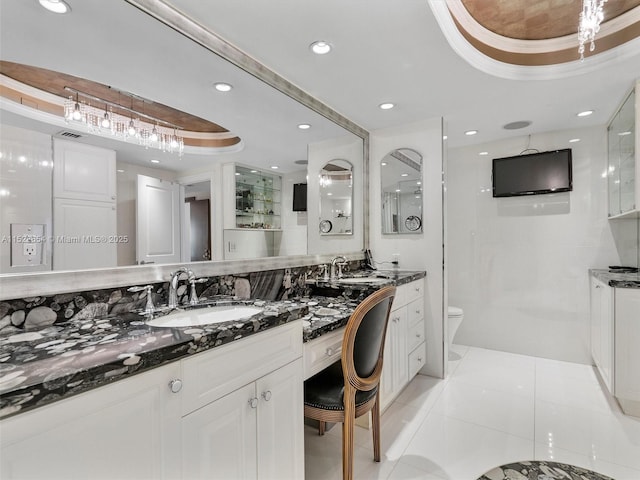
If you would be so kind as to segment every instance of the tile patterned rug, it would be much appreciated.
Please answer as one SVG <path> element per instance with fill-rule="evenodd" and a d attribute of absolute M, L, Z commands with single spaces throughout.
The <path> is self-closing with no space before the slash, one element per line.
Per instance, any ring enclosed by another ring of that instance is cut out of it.
<path fill-rule="evenodd" d="M 546 461 L 523 461 L 515 463 L 507 464 L 495 468 L 478 478 L 478 480 L 615 480 L 609 477 L 590 470 L 568 464 Z"/>

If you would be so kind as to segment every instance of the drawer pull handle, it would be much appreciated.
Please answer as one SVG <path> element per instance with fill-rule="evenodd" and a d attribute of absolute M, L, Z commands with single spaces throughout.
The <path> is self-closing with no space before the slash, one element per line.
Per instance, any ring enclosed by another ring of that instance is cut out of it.
<path fill-rule="evenodd" d="M 329 357 L 333 356 L 335 352 L 332 348 L 327 348 L 325 352 L 325 355 Z"/>
<path fill-rule="evenodd" d="M 420 309 L 416 309 L 416 314 L 420 314 L 421 312 L 421 310 Z"/>
<path fill-rule="evenodd" d="M 179 379 L 173 379 L 168 384 L 170 389 L 172 393 L 179 393 L 182 387 L 182 381 Z"/>
<path fill-rule="evenodd" d="M 256 409 L 258 405 L 258 400 L 255 396 L 248 401 L 248 402 L 251 408 Z"/>
<path fill-rule="evenodd" d="M 418 357 L 417 360 L 419 363 L 422 362 L 422 357 Z"/>
<path fill-rule="evenodd" d="M 421 338 L 422 335 L 420 333 L 416 333 L 416 338 Z"/>
<path fill-rule="evenodd" d="M 266 390 L 268 391 L 262 393 L 261 395 L 264 400 L 268 402 L 272 397 L 272 393 L 270 390 Z"/>
<path fill-rule="evenodd" d="M 420 287 L 415 287 L 415 291 L 418 292 L 422 291 L 421 290 Z"/>

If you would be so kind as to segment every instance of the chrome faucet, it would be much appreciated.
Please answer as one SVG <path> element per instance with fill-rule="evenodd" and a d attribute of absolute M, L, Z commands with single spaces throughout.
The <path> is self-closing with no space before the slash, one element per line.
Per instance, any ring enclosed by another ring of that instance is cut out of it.
<path fill-rule="evenodd" d="M 342 266 L 346 265 L 347 261 L 345 257 L 340 255 L 333 258 L 331 262 L 331 281 L 342 277 Z M 336 266 L 338 267 L 336 272 Z"/>
<path fill-rule="evenodd" d="M 186 274 L 188 279 L 190 282 L 195 281 L 195 274 L 189 269 L 185 267 L 180 267 L 174 272 L 170 273 L 169 291 L 168 308 L 176 308 L 178 305 L 177 290 L 180 277 L 184 274 Z"/>

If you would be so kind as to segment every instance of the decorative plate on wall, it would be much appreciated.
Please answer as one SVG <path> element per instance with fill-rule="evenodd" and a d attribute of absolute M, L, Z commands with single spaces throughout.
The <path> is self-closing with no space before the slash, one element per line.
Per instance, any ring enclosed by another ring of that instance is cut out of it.
<path fill-rule="evenodd" d="M 410 231 L 416 231 L 420 229 L 421 227 L 421 219 L 418 217 L 413 215 L 406 218 L 405 223 L 405 227 Z"/>

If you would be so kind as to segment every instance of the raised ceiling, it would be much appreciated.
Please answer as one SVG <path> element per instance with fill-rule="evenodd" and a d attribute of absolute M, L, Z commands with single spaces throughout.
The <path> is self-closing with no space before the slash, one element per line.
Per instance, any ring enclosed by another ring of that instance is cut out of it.
<path fill-rule="evenodd" d="M 580 57 L 575 47 L 578 28 L 578 20 L 582 7 L 582 0 L 446 0 L 457 29 L 478 51 L 496 60 L 510 64 L 532 66 L 553 65 L 574 61 Z M 604 21 L 596 38 L 597 50 L 590 52 L 588 45 L 585 50 L 585 57 L 617 47 L 640 35 L 640 0 L 616 0 L 603 4 Z"/>

